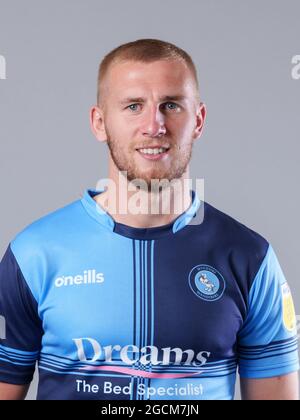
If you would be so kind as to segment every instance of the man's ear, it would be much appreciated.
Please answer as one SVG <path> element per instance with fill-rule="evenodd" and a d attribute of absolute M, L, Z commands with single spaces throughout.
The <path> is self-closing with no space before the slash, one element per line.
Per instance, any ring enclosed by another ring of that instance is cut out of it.
<path fill-rule="evenodd" d="M 96 105 L 91 108 L 90 113 L 90 123 L 91 129 L 98 141 L 103 142 L 107 141 L 107 136 L 105 128 L 103 113 L 102 109 Z"/>
<path fill-rule="evenodd" d="M 200 103 L 198 106 L 196 117 L 196 125 L 194 129 L 193 138 L 196 139 L 200 137 L 202 133 L 203 128 L 205 119 L 206 117 L 206 107 L 204 103 L 200 102 Z"/>

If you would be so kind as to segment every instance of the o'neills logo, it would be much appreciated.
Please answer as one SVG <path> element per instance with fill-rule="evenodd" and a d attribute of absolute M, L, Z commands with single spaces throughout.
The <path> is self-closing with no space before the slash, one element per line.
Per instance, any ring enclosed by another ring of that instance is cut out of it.
<path fill-rule="evenodd" d="M 92 269 L 93 270 L 85 270 L 83 274 L 82 275 L 68 276 L 63 276 L 56 278 L 54 283 L 56 287 L 68 286 L 79 285 L 88 284 L 103 283 L 104 281 L 104 274 L 102 273 L 97 273 L 96 270 Z"/>
<path fill-rule="evenodd" d="M 81 362 L 88 363 L 94 363 L 98 361 L 106 364 L 100 366 L 96 365 L 92 366 L 88 365 L 81 368 L 82 370 L 97 371 L 110 371 L 148 378 L 182 378 L 197 375 L 203 372 L 197 370 L 180 374 L 151 372 L 139 369 L 133 369 L 131 366 L 137 363 L 144 365 L 172 367 L 178 365 L 189 367 L 201 367 L 205 365 L 211 353 L 206 351 L 202 351 L 196 354 L 192 349 L 184 350 L 177 348 L 172 349 L 169 347 L 160 349 L 155 346 L 144 346 L 141 349 L 134 345 L 127 345 L 122 347 L 118 345 L 102 347 L 100 343 L 94 339 L 90 338 L 78 338 L 74 339 L 77 349 L 78 358 Z M 113 357 L 129 366 L 125 367 L 115 365 L 108 365 L 108 363 L 114 363 Z"/>

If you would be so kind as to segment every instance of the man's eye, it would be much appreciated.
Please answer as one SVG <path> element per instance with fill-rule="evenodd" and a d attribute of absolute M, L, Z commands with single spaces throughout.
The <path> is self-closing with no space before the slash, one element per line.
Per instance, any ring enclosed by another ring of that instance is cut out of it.
<path fill-rule="evenodd" d="M 172 104 L 170 105 L 175 106 L 175 108 L 171 108 L 169 107 L 167 108 L 171 110 L 173 109 L 177 109 L 178 107 L 179 106 L 175 103 L 171 102 L 166 102 L 168 103 L 163 104 L 163 106 L 168 105 Z M 127 108 L 132 109 L 130 110 L 135 111 L 136 109 L 137 108 L 133 109 L 132 107 L 135 107 L 139 105 L 140 104 L 132 104 L 127 107 Z"/>
<path fill-rule="evenodd" d="M 139 104 L 132 104 L 127 107 L 128 108 L 132 109 L 130 110 L 136 110 L 134 109 L 130 108 L 138 105 Z"/>
<path fill-rule="evenodd" d="M 172 102 L 168 102 L 167 104 L 175 105 L 176 108 L 178 108 L 178 105 L 177 104 Z M 176 109 L 174 108 L 168 108 L 171 109 Z"/>

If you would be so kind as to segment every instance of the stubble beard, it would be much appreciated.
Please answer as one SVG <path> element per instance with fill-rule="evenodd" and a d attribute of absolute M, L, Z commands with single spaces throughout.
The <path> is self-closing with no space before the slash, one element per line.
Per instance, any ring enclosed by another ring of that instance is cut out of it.
<path fill-rule="evenodd" d="M 107 144 L 113 161 L 118 170 L 122 172 L 127 171 L 127 180 L 130 182 L 135 183 L 136 180 L 140 179 L 144 180 L 149 191 L 151 191 L 151 180 L 156 180 L 160 181 L 164 179 L 170 182 L 177 179 L 180 179 L 186 170 L 192 156 L 192 142 L 187 145 L 184 149 L 176 145 L 172 147 L 171 153 L 173 154 L 171 164 L 168 171 L 161 168 L 162 163 L 153 161 L 153 166 L 151 170 L 147 171 L 141 171 L 137 166 L 134 158 L 130 158 L 129 154 L 139 153 L 134 149 L 126 154 L 122 152 L 116 141 L 107 133 Z M 175 149 L 177 153 L 173 153 Z"/>

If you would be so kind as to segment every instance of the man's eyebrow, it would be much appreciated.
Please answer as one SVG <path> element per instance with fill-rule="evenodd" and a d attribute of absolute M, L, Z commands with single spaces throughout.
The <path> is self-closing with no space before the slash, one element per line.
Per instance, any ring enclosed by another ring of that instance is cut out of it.
<path fill-rule="evenodd" d="M 166 95 L 164 96 L 159 97 L 159 101 L 182 101 L 188 98 L 184 95 Z M 124 104 L 134 102 L 144 103 L 146 101 L 145 98 L 141 97 L 128 97 L 118 101 L 121 103 L 119 104 Z"/>

